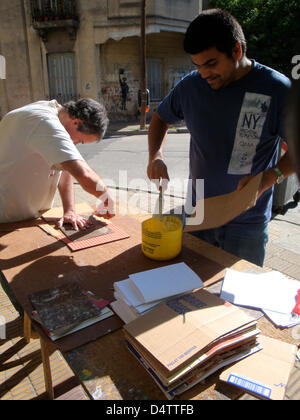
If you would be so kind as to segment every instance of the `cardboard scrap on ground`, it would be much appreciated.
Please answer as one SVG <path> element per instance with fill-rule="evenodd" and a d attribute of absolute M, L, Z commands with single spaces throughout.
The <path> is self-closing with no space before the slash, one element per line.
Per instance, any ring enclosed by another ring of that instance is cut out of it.
<path fill-rule="evenodd" d="M 291 372 L 295 362 L 297 347 L 295 346 L 275 339 L 260 335 L 258 341 L 262 344 L 263 348 L 260 352 L 256 353 L 245 359 L 234 364 L 222 372 L 220 376 L 221 380 L 239 387 L 256 396 L 265 399 L 280 400 L 284 399 L 287 384 Z"/>
<path fill-rule="evenodd" d="M 251 208 L 255 206 L 259 187 L 262 179 L 263 173 L 261 172 L 250 180 L 240 191 L 236 190 L 231 193 L 209 198 L 203 200 L 199 200 L 196 205 L 196 209 L 192 216 L 186 219 L 186 225 L 184 229 L 185 232 L 190 232 L 198 230 L 202 230 L 216 228 L 226 224 Z"/>

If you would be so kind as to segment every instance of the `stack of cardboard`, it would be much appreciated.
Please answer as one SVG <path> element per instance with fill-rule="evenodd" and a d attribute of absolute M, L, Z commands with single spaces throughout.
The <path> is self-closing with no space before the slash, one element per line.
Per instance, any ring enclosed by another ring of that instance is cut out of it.
<path fill-rule="evenodd" d="M 115 300 L 111 305 L 113 309 L 122 320 L 126 323 L 133 321 L 141 315 L 146 313 L 171 296 L 189 293 L 196 289 L 203 287 L 203 283 L 197 274 L 184 263 L 178 263 L 130 275 L 128 279 L 114 283 L 114 294 Z"/>
<path fill-rule="evenodd" d="M 257 339 L 260 332 L 257 328 L 257 321 L 237 307 L 202 289 L 192 293 L 171 298 L 160 304 L 150 311 L 124 326 L 125 336 L 129 349 L 146 369 L 167 397 L 171 399 L 187 390 L 221 368 L 246 357 L 262 349 Z"/>

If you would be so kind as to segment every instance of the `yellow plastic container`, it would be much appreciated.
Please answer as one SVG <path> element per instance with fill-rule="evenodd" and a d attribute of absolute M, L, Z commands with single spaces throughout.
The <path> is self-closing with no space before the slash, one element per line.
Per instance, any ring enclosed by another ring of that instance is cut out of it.
<path fill-rule="evenodd" d="M 182 235 L 183 229 L 182 222 L 177 218 L 173 216 L 163 216 L 159 217 L 148 219 L 142 223 L 142 253 L 149 258 L 155 260 L 168 260 L 176 257 L 181 252 L 182 246 Z"/>

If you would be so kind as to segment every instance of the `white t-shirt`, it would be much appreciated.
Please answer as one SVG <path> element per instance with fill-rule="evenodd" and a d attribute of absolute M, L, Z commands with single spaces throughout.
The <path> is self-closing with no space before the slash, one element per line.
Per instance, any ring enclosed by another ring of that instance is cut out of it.
<path fill-rule="evenodd" d="M 0 223 L 4 223 L 24 220 L 39 217 L 39 212 L 51 208 L 61 172 L 60 164 L 67 161 L 76 160 L 84 160 L 58 118 L 57 101 L 40 101 L 9 112 L 0 123 Z"/>

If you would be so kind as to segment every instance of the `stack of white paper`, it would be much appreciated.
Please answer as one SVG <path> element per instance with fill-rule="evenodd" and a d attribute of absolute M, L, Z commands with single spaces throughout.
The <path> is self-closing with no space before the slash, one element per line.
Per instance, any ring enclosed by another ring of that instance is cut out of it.
<path fill-rule="evenodd" d="M 196 289 L 203 287 L 203 283 L 197 274 L 184 263 L 179 263 L 130 275 L 128 279 L 114 283 L 114 296 L 116 300 L 111 305 L 114 310 L 121 318 L 126 324 L 150 310 L 166 299 L 172 296 L 189 293 Z"/>
<path fill-rule="evenodd" d="M 291 280 L 279 272 L 275 271 L 258 274 L 243 273 L 229 269 L 226 270 L 221 292 L 221 298 L 237 305 L 252 307 L 261 309 L 277 326 L 286 327 L 290 327 L 300 323 L 300 317 L 296 317 L 292 315 L 292 311 L 296 303 L 297 293 L 300 288 L 300 282 L 296 280 Z"/>

